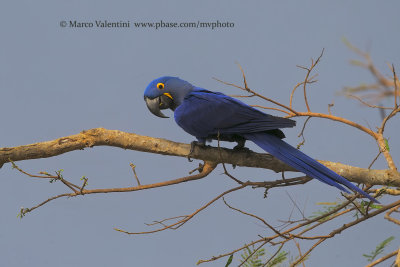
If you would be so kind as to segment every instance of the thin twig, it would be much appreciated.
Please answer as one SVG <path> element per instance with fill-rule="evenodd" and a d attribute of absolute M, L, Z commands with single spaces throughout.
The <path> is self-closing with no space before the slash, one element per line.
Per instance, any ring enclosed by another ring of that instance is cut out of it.
<path fill-rule="evenodd" d="M 252 94 L 253 95 L 229 95 L 230 97 L 239 98 L 250 98 L 256 96 Z"/>
<path fill-rule="evenodd" d="M 43 171 L 39 173 L 45 175 L 35 175 L 27 172 L 23 170 L 18 166 L 15 163 L 15 162 L 10 159 L 9 158 L 9 162 L 12 164 L 12 168 L 16 169 L 20 172 L 30 177 L 34 178 L 49 179 L 51 180 L 50 183 L 53 180 L 60 181 L 66 186 L 70 189 L 75 193 L 78 191 L 75 189 L 79 189 L 80 187 L 64 179 L 61 174 L 61 169 L 60 171 L 56 171 L 57 176 L 56 174 L 55 176 Z"/>
<path fill-rule="evenodd" d="M 277 187 L 281 187 L 295 185 L 304 184 L 312 180 L 312 178 L 310 178 L 307 176 L 301 176 L 299 177 L 292 178 L 288 178 L 272 181 L 254 182 L 250 181 L 248 182 L 251 186 L 256 187 L 263 187 L 268 188 Z"/>
<path fill-rule="evenodd" d="M 303 262 L 303 261 L 307 255 L 309 255 L 313 249 L 317 248 L 316 247 L 327 239 L 329 238 L 322 238 L 316 242 L 307 252 L 300 257 L 296 261 L 292 262 L 290 266 L 293 267 L 297 265 L 298 263 Z"/>
<path fill-rule="evenodd" d="M 375 139 L 377 139 L 377 133 L 359 124 L 344 118 L 328 114 L 311 112 L 297 112 L 297 114 L 287 116 L 287 118 L 298 117 L 303 116 L 301 117 L 309 116 L 319 118 L 323 118 L 343 123 L 356 128 L 368 134 L 374 138 Z"/>
<path fill-rule="evenodd" d="M 250 93 L 260 98 L 275 104 L 276 105 L 280 106 L 290 111 L 294 114 L 297 114 L 297 112 L 291 108 L 285 105 L 271 99 L 259 94 L 252 90 L 248 88 L 247 89 L 229 82 L 225 82 L 221 80 L 214 77 L 213 79 L 226 85 L 235 87 L 241 89 Z"/>
<path fill-rule="evenodd" d="M 378 159 L 382 152 L 383 151 L 379 151 L 379 152 L 375 158 L 373 160 L 368 167 L 369 170 L 373 165 L 377 159 Z"/>
<path fill-rule="evenodd" d="M 372 267 L 392 257 L 396 255 L 400 250 L 400 249 L 398 250 L 396 250 L 382 257 L 367 265 L 364 267 Z M 395 267 L 397 267 L 396 265 Z"/>
<path fill-rule="evenodd" d="M 184 218 L 188 216 L 184 215 L 182 216 L 177 216 L 169 218 L 164 219 L 159 221 L 154 221 L 154 223 L 145 223 L 145 225 L 150 226 L 151 226 L 162 223 L 166 221 L 172 220 L 180 218 Z"/>
<path fill-rule="evenodd" d="M 259 250 L 268 242 L 266 241 L 260 245 L 255 249 L 242 261 L 240 265 L 237 266 L 239 267 L 243 266 L 243 264 L 244 264 Z"/>
<path fill-rule="evenodd" d="M 347 97 L 353 98 L 359 101 L 363 104 L 369 107 L 373 108 L 384 109 L 391 110 L 394 109 L 390 107 L 386 107 L 374 105 L 371 104 L 366 102 L 359 97 L 355 95 L 350 94 L 346 94 L 346 96 L 349 96 Z"/>
<path fill-rule="evenodd" d="M 209 174 L 217 167 L 217 163 L 211 162 L 205 162 L 204 167 L 202 172 L 197 174 L 167 181 L 156 183 L 144 185 L 140 185 L 132 187 L 118 188 L 93 189 L 84 189 L 87 184 L 88 179 L 84 177 L 82 178 L 84 181 L 82 187 L 77 187 L 80 191 L 76 190 L 72 193 L 67 193 L 58 195 L 48 199 L 30 209 L 27 209 L 29 212 L 49 202 L 58 198 L 67 196 L 70 197 L 74 197 L 80 195 L 93 194 L 106 193 L 123 192 L 127 192 L 143 190 L 154 188 L 167 186 L 181 183 L 199 179 L 206 177 Z M 29 176 L 31 174 L 24 172 Z M 60 179 L 57 175 L 56 178 Z M 42 176 L 38 178 L 43 178 Z"/>
<path fill-rule="evenodd" d="M 255 218 L 260 221 L 269 228 L 275 233 L 281 237 L 285 239 L 290 239 L 287 236 L 283 235 L 277 230 L 269 224 L 262 218 L 256 215 L 249 213 L 243 211 L 237 208 L 231 206 L 226 202 L 224 198 L 222 198 L 226 206 L 233 210 L 238 211 L 238 212 L 251 217 Z"/>
<path fill-rule="evenodd" d="M 393 80 L 394 86 L 394 109 L 397 109 L 398 108 L 397 97 L 397 79 L 398 81 L 394 66 L 392 63 L 393 78 L 394 82 Z"/>
<path fill-rule="evenodd" d="M 175 230 L 183 225 L 197 214 L 208 207 L 209 206 L 217 200 L 224 196 L 225 195 L 230 193 L 241 189 L 247 186 L 248 186 L 245 182 L 243 185 L 233 188 L 222 193 L 201 207 L 191 214 L 186 216 L 185 218 L 177 222 L 155 230 L 142 232 L 129 232 L 121 229 L 115 228 L 114 229 L 114 230 L 130 235 L 149 234 L 158 232 L 163 231 L 167 229 L 171 229 L 171 228 L 176 226 Z"/>
<path fill-rule="evenodd" d="M 263 267 L 267 266 L 269 262 L 271 262 L 272 259 L 277 255 L 278 255 L 278 254 L 282 248 L 283 248 L 284 244 L 281 244 L 277 251 L 267 260 L 269 261 L 264 262 L 266 263 L 261 266 Z"/>
<path fill-rule="evenodd" d="M 322 49 L 322 51 L 320 55 L 314 63 L 313 59 L 311 59 L 311 61 L 312 63 L 310 68 L 305 68 L 307 71 L 306 77 L 304 81 L 303 88 L 304 98 L 308 113 L 309 112 L 311 112 L 308 102 L 306 91 L 306 86 L 308 79 L 309 76 L 314 67 L 318 64 L 323 55 L 324 51 L 324 49 Z"/>
<path fill-rule="evenodd" d="M 299 253 L 299 257 L 303 257 L 302 254 L 300 246 L 300 244 L 294 240 L 294 242 L 296 246 L 298 249 Z M 305 267 L 304 261 L 300 262 L 302 263 L 303 267 Z"/>
<path fill-rule="evenodd" d="M 350 208 L 337 213 L 331 216 L 329 216 L 329 221 L 328 219 L 324 219 L 317 223 L 311 226 L 310 226 L 296 235 L 301 236 L 305 233 L 325 223 L 345 214 L 354 210 L 356 208 Z"/>
<path fill-rule="evenodd" d="M 217 139 L 217 143 L 220 154 L 219 152 L 220 161 L 221 160 L 224 171 L 225 176 L 226 175 L 233 180 L 239 184 L 243 184 L 244 183 L 232 175 L 228 172 L 224 162 L 223 162 L 222 158 L 223 158 L 221 153 L 220 140 L 220 134 L 218 130 Z"/>
<path fill-rule="evenodd" d="M 135 169 L 136 167 L 137 166 L 132 163 L 128 164 L 130 165 L 134 174 L 135 180 L 136 178 L 137 184 L 140 186 L 141 185 Z"/>
<path fill-rule="evenodd" d="M 395 207 L 394 207 L 389 210 L 385 215 L 384 218 L 398 225 L 400 225 L 400 220 L 394 218 L 390 216 L 393 212 L 399 212 L 400 206 L 400 205 Z"/>
<path fill-rule="evenodd" d="M 331 115 L 332 115 L 331 109 L 334 105 L 334 104 L 333 100 L 331 104 L 328 104 L 328 114 Z"/>
<path fill-rule="evenodd" d="M 285 192 L 286 194 L 289 198 L 294 206 L 299 212 L 303 218 L 304 220 L 305 218 L 304 213 L 302 211 L 294 200 L 288 192 Z"/>
<path fill-rule="evenodd" d="M 239 63 L 236 64 L 239 66 L 239 67 L 241 71 L 242 75 L 245 88 L 248 89 L 248 87 L 245 74 L 244 71 Z"/>
<path fill-rule="evenodd" d="M 29 208 L 24 209 L 22 216 L 29 212 L 31 212 L 36 209 L 44 205 L 53 200 L 63 197 L 70 197 L 73 195 L 70 193 L 64 193 L 66 194 L 62 194 L 55 196 L 54 196 L 42 202 L 37 205 L 30 208 Z"/>
<path fill-rule="evenodd" d="M 278 108 L 268 107 L 263 106 L 259 105 L 249 105 L 253 107 L 257 107 L 259 108 L 273 110 L 282 112 L 288 114 L 286 115 L 290 115 L 293 114 L 289 112 Z"/>
<path fill-rule="evenodd" d="M 304 133 L 305 128 L 308 122 L 312 117 L 307 117 L 307 118 L 304 123 L 300 133 L 299 133 L 298 137 L 302 137 L 303 141 L 297 145 L 297 149 L 298 149 L 303 145 L 304 145 L 305 142 Z"/>
<path fill-rule="evenodd" d="M 297 83 L 292 90 L 291 95 L 290 93 L 289 107 L 292 108 L 292 105 L 294 94 L 297 88 L 305 83 L 305 81 L 304 81 Z M 317 76 L 315 75 L 312 77 L 311 77 L 309 81 L 306 82 L 309 84 L 314 83 L 318 81 L 314 80 L 313 79 Z M 305 67 L 297 66 L 303 68 Z"/>

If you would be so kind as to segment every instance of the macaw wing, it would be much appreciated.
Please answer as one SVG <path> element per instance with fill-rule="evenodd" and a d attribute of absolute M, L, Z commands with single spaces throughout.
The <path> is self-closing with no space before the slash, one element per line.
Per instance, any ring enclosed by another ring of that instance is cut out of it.
<path fill-rule="evenodd" d="M 199 137 L 205 137 L 210 135 L 223 134 L 239 134 L 259 132 L 295 126 L 295 121 L 288 119 L 274 116 L 266 114 L 240 101 L 221 93 L 213 92 L 202 89 L 198 89 L 188 94 L 183 102 L 175 111 L 175 120 L 184 130 L 193 135 Z"/>

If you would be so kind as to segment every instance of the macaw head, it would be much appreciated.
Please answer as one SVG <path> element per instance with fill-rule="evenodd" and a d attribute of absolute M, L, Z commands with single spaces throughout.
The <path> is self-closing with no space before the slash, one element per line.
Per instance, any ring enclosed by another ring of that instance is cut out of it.
<path fill-rule="evenodd" d="M 175 110 L 182 102 L 185 96 L 192 91 L 194 87 L 189 83 L 176 77 L 164 76 L 154 80 L 149 84 L 145 90 L 144 95 L 144 99 L 149 110 L 156 116 L 164 118 L 169 118 L 160 111 L 163 109 L 168 109 Z"/>

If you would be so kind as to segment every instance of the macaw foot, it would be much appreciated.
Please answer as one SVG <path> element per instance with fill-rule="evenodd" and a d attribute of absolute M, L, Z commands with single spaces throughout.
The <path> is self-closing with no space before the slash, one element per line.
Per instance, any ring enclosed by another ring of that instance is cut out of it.
<path fill-rule="evenodd" d="M 196 141 L 192 141 L 191 144 L 191 148 L 189 153 L 187 157 L 189 162 L 190 162 L 194 161 L 191 159 L 191 155 L 193 154 L 195 146 L 205 147 L 205 143 Z"/>
<path fill-rule="evenodd" d="M 246 147 L 245 146 L 246 139 L 245 141 L 244 139 L 242 140 L 237 141 L 237 145 L 233 148 L 234 150 L 243 151 L 250 151 L 250 149 Z"/>
<path fill-rule="evenodd" d="M 245 147 L 241 147 L 235 146 L 233 149 L 233 150 L 238 151 L 246 152 L 251 151 L 249 148 Z"/>
<path fill-rule="evenodd" d="M 246 140 L 242 139 L 244 140 L 241 140 L 237 141 L 237 145 L 232 149 L 236 151 L 249 152 L 250 150 L 249 148 L 245 147 L 245 144 Z M 236 167 L 236 165 L 234 164 L 232 166 L 234 170 Z"/>

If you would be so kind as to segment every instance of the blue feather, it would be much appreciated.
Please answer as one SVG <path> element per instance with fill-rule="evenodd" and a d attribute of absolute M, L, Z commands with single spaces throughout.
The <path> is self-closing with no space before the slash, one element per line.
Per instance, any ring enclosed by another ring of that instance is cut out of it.
<path fill-rule="evenodd" d="M 237 134 L 255 132 L 259 132 L 295 126 L 295 121 L 288 119 L 274 116 L 266 114 L 256 109 L 251 107 L 244 103 L 226 95 L 197 88 L 188 94 L 180 106 L 176 109 L 174 114 L 177 124 L 190 134 L 199 138 L 206 138 L 210 135 L 223 134 Z"/>
<path fill-rule="evenodd" d="M 252 141 L 264 150 L 290 166 L 302 172 L 308 176 L 335 187 L 345 192 L 350 193 L 347 189 L 342 186 L 343 185 L 361 194 L 365 197 L 377 203 L 378 201 L 356 186 L 335 172 L 290 145 L 275 136 L 263 133 L 251 133 L 242 135 L 247 139 Z"/>

